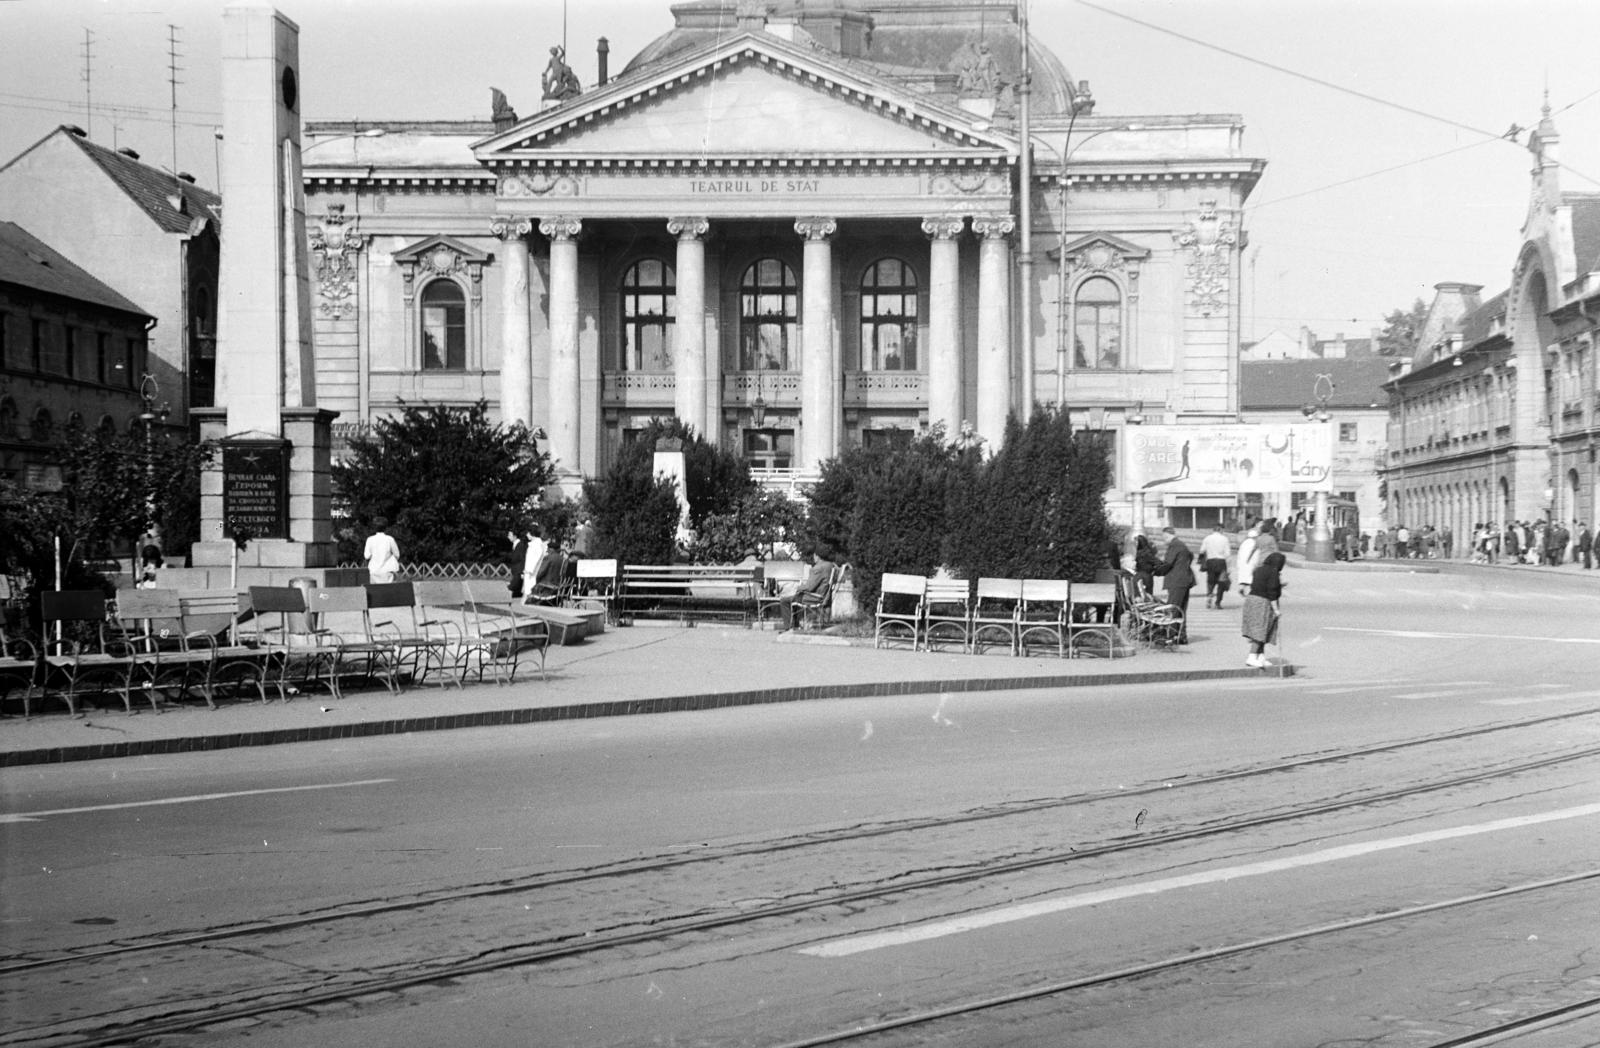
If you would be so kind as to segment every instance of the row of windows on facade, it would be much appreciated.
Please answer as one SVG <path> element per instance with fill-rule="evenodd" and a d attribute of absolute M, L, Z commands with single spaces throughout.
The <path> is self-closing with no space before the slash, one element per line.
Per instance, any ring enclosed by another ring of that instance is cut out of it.
<path fill-rule="evenodd" d="M 39 317 L 29 318 L 29 336 L 25 341 L 12 336 L 10 317 L 0 313 L 0 359 L 7 370 L 54 376 L 121 389 L 136 390 L 139 374 L 143 371 L 147 345 L 144 337 L 120 336 L 101 331 L 88 331 Z"/>
<path fill-rule="evenodd" d="M 56 425 L 53 413 L 46 407 L 39 407 L 32 414 L 24 434 L 17 404 L 11 397 L 0 399 L 0 439 L 13 440 L 25 438 L 37 443 L 52 444 L 61 433 Z M 117 434 L 116 420 L 109 414 L 103 414 L 95 426 L 102 435 L 109 438 Z M 69 414 L 65 426 L 66 431 L 82 431 L 87 426 L 82 412 L 74 411 Z M 128 419 L 126 430 L 131 436 L 138 436 L 142 431 L 144 420 L 136 415 Z"/>
<path fill-rule="evenodd" d="M 917 326 L 923 314 L 923 293 L 911 263 L 893 257 L 870 263 L 860 279 L 859 367 L 865 371 L 920 371 L 925 367 L 917 342 Z M 739 295 L 738 368 L 748 371 L 797 371 L 800 287 L 792 267 L 769 257 L 752 263 L 741 278 Z M 677 305 L 674 267 L 662 259 L 642 259 L 627 269 L 617 290 L 621 318 L 618 362 L 623 371 L 669 374 L 673 370 L 672 333 Z M 1086 370 L 1122 368 L 1122 291 L 1111 279 L 1093 276 L 1080 284 L 1074 293 L 1075 365 Z M 434 279 L 422 289 L 419 309 L 423 370 L 464 370 L 467 366 L 467 302 L 462 288 L 450 279 Z"/>

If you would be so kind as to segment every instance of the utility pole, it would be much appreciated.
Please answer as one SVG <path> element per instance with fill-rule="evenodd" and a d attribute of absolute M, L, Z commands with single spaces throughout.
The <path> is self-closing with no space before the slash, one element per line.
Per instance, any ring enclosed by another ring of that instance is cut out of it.
<path fill-rule="evenodd" d="M 179 167 L 177 138 L 178 110 L 176 90 L 179 82 L 177 75 L 181 68 L 178 64 L 178 27 L 168 23 L 169 37 L 169 77 L 171 106 L 170 117 L 172 157 L 171 168 L 174 179 L 174 192 L 181 211 L 182 191 L 182 183 L 178 175 Z"/>
<path fill-rule="evenodd" d="M 1032 244 L 1032 203 L 1031 78 L 1030 43 L 1027 0 L 1019 4 L 1021 38 L 1020 85 L 1020 121 L 1021 155 L 1019 159 L 1019 248 L 1017 260 L 1020 294 L 1013 299 L 1020 304 L 1021 313 L 1019 330 L 1021 374 L 1021 409 L 1018 415 L 1025 424 L 1031 416 L 1035 399 L 1033 299 L 1034 279 Z"/>
<path fill-rule="evenodd" d="M 80 77 L 84 84 L 85 96 L 85 114 L 84 125 L 86 134 L 92 139 L 92 52 L 93 32 L 85 26 L 82 51 L 83 65 Z"/>

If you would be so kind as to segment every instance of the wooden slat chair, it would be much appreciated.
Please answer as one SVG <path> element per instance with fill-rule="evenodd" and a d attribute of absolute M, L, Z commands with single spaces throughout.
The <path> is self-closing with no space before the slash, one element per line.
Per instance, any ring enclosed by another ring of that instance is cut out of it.
<path fill-rule="evenodd" d="M 250 612 L 248 596 L 232 590 L 180 590 L 178 594 L 182 628 L 192 647 L 204 644 L 209 646 L 212 660 L 206 685 L 208 702 L 213 706 L 218 693 L 226 687 L 238 692 L 248 685 L 255 689 L 259 702 L 267 702 L 266 685 L 271 669 L 270 649 L 246 643 L 241 636 L 240 623 Z"/>
<path fill-rule="evenodd" d="M 804 581 L 809 572 L 809 565 L 799 560 L 769 560 L 763 562 L 761 582 L 757 592 L 757 609 L 756 614 L 758 623 L 771 619 L 777 621 L 781 619 L 783 605 L 781 598 L 794 593 Z"/>
<path fill-rule="evenodd" d="M 576 562 L 574 584 L 566 600 L 575 608 L 599 608 L 604 610 L 608 624 L 615 624 L 617 608 L 618 576 L 618 561 L 612 558 L 592 559 L 584 558 Z"/>
<path fill-rule="evenodd" d="M 1182 634 L 1183 616 L 1181 609 L 1157 598 L 1142 587 L 1135 575 L 1121 572 L 1118 579 L 1119 618 L 1130 637 L 1137 646 L 1148 648 L 1171 648 Z"/>
<path fill-rule="evenodd" d="M 923 648 L 931 652 L 942 646 L 953 645 L 964 652 L 968 649 L 971 627 L 971 585 L 968 580 L 935 578 L 928 581 L 924 597 Z"/>
<path fill-rule="evenodd" d="M 1115 610 L 1117 595 L 1115 583 L 1079 583 L 1072 586 L 1068 614 L 1068 657 L 1082 657 L 1086 654 L 1109 658 L 1115 657 L 1120 639 Z"/>
<path fill-rule="evenodd" d="M 0 606 L 0 704 L 11 694 L 20 692 L 24 718 L 31 717 L 32 701 L 40 687 L 40 650 L 33 640 L 25 635 L 22 622 L 22 609 L 8 605 Z"/>
<path fill-rule="evenodd" d="M 928 581 L 924 576 L 884 573 L 881 580 L 875 619 L 874 648 L 905 641 L 913 651 L 919 646 L 924 612 L 924 598 Z"/>
<path fill-rule="evenodd" d="M 466 678 L 476 666 L 481 679 L 483 659 L 497 641 L 476 636 L 467 609 L 466 585 L 458 580 L 419 580 L 413 583 L 415 602 L 423 616 L 418 624 L 424 635 L 442 641 L 435 653 L 445 673 L 441 674 L 441 687 L 453 680 L 458 687 L 464 687 Z"/>
<path fill-rule="evenodd" d="M 101 592 L 92 590 L 75 591 L 42 591 L 41 596 L 42 622 L 48 635 L 57 623 L 66 631 L 81 632 L 81 636 L 49 641 L 46 645 L 44 660 L 51 678 L 65 684 L 61 694 L 72 716 L 79 716 L 77 703 L 80 695 L 97 693 L 120 694 L 127 712 L 132 715 L 132 680 L 136 666 L 132 644 L 121 637 L 108 617 L 107 601 Z M 156 698 L 151 694 L 152 709 L 156 708 Z"/>
<path fill-rule="evenodd" d="M 1025 656 L 1035 653 L 1053 654 L 1064 659 L 1068 653 L 1068 616 L 1072 586 L 1068 580 L 1025 579 L 1021 581 L 1022 598 L 1018 618 L 1018 653 Z"/>
<path fill-rule="evenodd" d="M 976 654 L 981 654 L 985 646 L 994 646 L 1004 643 L 1009 653 L 1016 656 L 1020 637 L 1019 618 L 1022 609 L 1023 585 L 1022 580 L 990 578 L 979 578 L 970 623 L 969 649 Z"/>
<path fill-rule="evenodd" d="M 792 605 L 792 612 L 798 619 L 798 627 L 802 630 L 813 630 L 825 628 L 831 623 L 834 594 L 848 570 L 848 564 L 838 563 L 831 568 L 828 581 L 821 589 L 796 597 Z"/>
<path fill-rule="evenodd" d="M 331 639 L 335 651 L 330 673 L 333 695 L 342 699 L 341 677 L 348 676 L 380 681 L 391 694 L 398 694 L 400 653 L 397 646 L 372 634 L 367 586 L 321 587 L 313 592 L 312 611 L 319 616 L 320 633 Z"/>
<path fill-rule="evenodd" d="M 408 675 L 413 683 L 423 683 L 433 671 L 445 669 L 446 652 L 449 642 L 442 631 L 430 631 L 422 625 L 426 613 L 417 600 L 416 584 L 410 581 L 379 584 L 369 583 L 365 586 L 367 594 L 366 628 L 369 636 L 394 648 L 397 659 L 397 674 Z"/>
<path fill-rule="evenodd" d="M 330 638 L 310 629 L 308 610 L 303 592 L 296 587 L 252 586 L 248 590 L 254 646 L 263 651 L 268 667 L 266 682 L 277 688 L 281 700 L 286 701 L 295 693 L 314 687 L 326 687 L 332 695 L 338 694 L 331 674 L 338 655 Z M 295 629 L 297 616 L 301 628 Z"/>
<path fill-rule="evenodd" d="M 157 701 L 164 693 L 171 693 L 173 701 L 180 701 L 193 691 L 198 691 L 212 710 L 216 708 L 211 686 L 214 658 L 209 636 L 203 633 L 192 638 L 184 628 L 180 598 L 176 589 L 122 589 L 116 599 L 115 614 L 125 640 L 132 645 L 136 669 L 130 682 L 148 690 L 153 704 L 159 712 Z"/>
<path fill-rule="evenodd" d="M 530 652 L 537 655 L 542 679 L 546 679 L 546 654 L 550 639 L 549 624 L 542 619 L 532 617 L 518 618 L 505 603 L 479 599 L 475 594 L 473 583 L 463 583 L 465 605 L 472 628 L 469 634 L 481 643 L 477 676 L 481 679 L 485 664 L 492 672 L 497 685 L 513 683 L 523 655 Z"/>

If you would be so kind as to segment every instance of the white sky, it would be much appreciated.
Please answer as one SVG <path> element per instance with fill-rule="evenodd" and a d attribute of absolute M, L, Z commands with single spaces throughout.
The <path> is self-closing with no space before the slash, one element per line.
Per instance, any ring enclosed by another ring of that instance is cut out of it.
<path fill-rule="evenodd" d="M 1600 0 L 1032 0 L 1032 31 L 1096 94 L 1098 116 L 1235 112 L 1244 118 L 1246 151 L 1269 165 L 1246 210 L 1245 337 L 1309 325 L 1322 336 L 1362 337 L 1388 313 L 1450 280 L 1482 283 L 1488 296 L 1507 286 L 1528 195 L 1529 153 L 1495 138 L 1512 124 L 1536 125 L 1546 84 L 1562 140 L 1563 187 L 1600 192 Z M 306 119 L 488 118 L 491 86 L 500 87 L 524 117 L 535 111 L 548 48 L 566 36 L 570 61 L 586 87 L 594 82 L 596 38 L 609 37 L 612 73 L 673 24 L 667 0 L 282 0 L 277 6 L 301 28 L 301 80 Z M 179 26 L 179 167 L 216 186 L 213 128 L 218 121 L 220 0 L 0 0 L 0 164 L 64 122 L 85 125 L 96 141 L 135 148 L 152 164 L 171 164 L 168 23 Z M 92 31 L 93 114 L 85 119 L 84 30 Z M 1390 106 L 1299 78 L 1294 72 L 1394 105 Z"/>

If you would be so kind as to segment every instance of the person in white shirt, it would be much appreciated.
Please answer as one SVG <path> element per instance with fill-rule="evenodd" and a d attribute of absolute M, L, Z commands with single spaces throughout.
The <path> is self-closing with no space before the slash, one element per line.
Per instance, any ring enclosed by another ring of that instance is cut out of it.
<path fill-rule="evenodd" d="M 368 566 L 370 581 L 379 584 L 393 582 L 400 567 L 400 551 L 396 540 L 386 532 L 387 520 L 383 517 L 378 517 L 373 521 L 374 532 L 366 541 L 363 554 Z"/>
<path fill-rule="evenodd" d="M 1259 533 L 1259 527 L 1251 527 L 1247 532 L 1237 551 L 1235 578 L 1237 579 L 1240 595 L 1248 595 L 1249 587 L 1254 565 L 1254 560 Z"/>
<path fill-rule="evenodd" d="M 1218 523 L 1200 544 L 1200 561 L 1207 580 L 1206 608 L 1221 608 L 1223 595 L 1228 587 L 1228 563 L 1232 548 Z"/>

